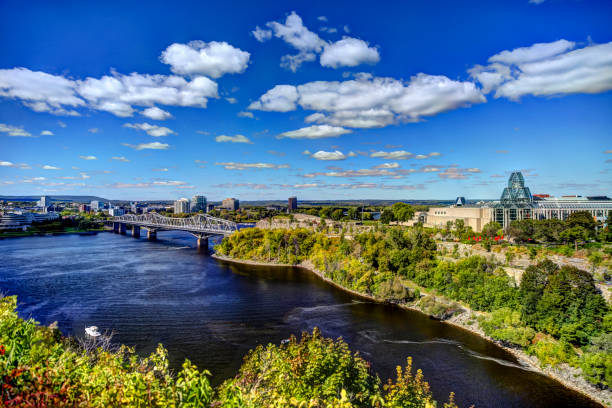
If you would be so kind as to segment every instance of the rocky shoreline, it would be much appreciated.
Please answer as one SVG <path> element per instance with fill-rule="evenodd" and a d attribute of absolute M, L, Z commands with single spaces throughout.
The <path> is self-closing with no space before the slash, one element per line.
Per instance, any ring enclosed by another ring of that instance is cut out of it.
<path fill-rule="evenodd" d="M 523 350 L 507 346 L 486 335 L 475 322 L 469 324 L 471 314 L 481 314 L 463 306 L 464 312 L 453 315 L 450 319 L 440 321 L 468 331 L 497 345 L 513 355 L 525 367 L 556 380 L 565 386 L 588 397 L 594 401 L 607 407 L 612 407 L 612 391 L 600 389 L 587 382 L 582 376 L 579 369 L 574 368 L 565 363 L 554 367 L 541 367 L 537 358 L 529 355 Z M 349 289 L 335 282 L 316 269 L 311 261 L 307 260 L 297 265 L 237 259 L 217 254 L 211 254 L 213 258 L 223 261 L 241 264 L 263 266 L 276 266 L 297 267 L 307 270 L 326 282 L 342 290 L 364 299 L 379 303 L 390 303 L 379 299 L 373 296 Z M 396 306 L 408 310 L 416 311 L 431 316 L 414 305 L 391 303 Z"/>

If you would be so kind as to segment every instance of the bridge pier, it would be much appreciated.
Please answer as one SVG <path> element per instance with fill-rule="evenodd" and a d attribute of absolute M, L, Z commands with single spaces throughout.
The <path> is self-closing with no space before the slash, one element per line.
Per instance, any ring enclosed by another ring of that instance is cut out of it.
<path fill-rule="evenodd" d="M 119 233 L 119 224 L 121 223 L 113 222 L 113 233 Z"/>
<path fill-rule="evenodd" d="M 134 225 L 132 227 L 132 236 L 135 238 L 139 238 L 140 236 L 140 226 Z"/>
<path fill-rule="evenodd" d="M 148 229 L 147 232 L 147 239 L 152 241 L 156 240 L 157 236 L 157 230 Z"/>
<path fill-rule="evenodd" d="M 119 233 L 122 235 L 126 235 L 126 224 L 122 223 L 120 223 L 119 226 Z"/>
<path fill-rule="evenodd" d="M 208 236 L 197 236 L 197 247 L 199 251 L 202 251 L 208 253 L 209 243 L 209 241 Z"/>

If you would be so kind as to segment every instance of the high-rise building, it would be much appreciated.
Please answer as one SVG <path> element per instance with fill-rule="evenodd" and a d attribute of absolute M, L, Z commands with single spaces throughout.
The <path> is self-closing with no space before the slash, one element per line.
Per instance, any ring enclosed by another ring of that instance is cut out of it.
<path fill-rule="evenodd" d="M 93 211 L 97 211 L 101 209 L 100 203 L 101 202 L 93 200 L 95 201 L 91 201 L 90 206 L 91 210 Z"/>
<path fill-rule="evenodd" d="M 50 202 L 49 198 L 46 196 L 41 196 L 41 197 L 37 204 L 38 204 L 39 207 L 43 207 L 44 208 L 48 206 L 49 206 Z"/>
<path fill-rule="evenodd" d="M 289 197 L 288 200 L 288 211 L 290 212 L 297 209 L 298 206 L 297 201 L 297 197 Z"/>
<path fill-rule="evenodd" d="M 186 198 L 182 198 L 180 199 L 175 201 L 174 204 L 174 212 L 175 214 L 184 213 L 189 213 L 190 211 L 190 201 Z"/>
<path fill-rule="evenodd" d="M 197 212 L 201 211 L 206 212 L 207 208 L 207 200 L 205 196 L 198 195 L 194 195 L 191 200 L 190 208 L 191 212 Z"/>
<path fill-rule="evenodd" d="M 227 198 L 222 201 L 222 203 L 221 208 L 229 210 L 238 210 L 239 208 L 239 200 L 235 198 Z"/>

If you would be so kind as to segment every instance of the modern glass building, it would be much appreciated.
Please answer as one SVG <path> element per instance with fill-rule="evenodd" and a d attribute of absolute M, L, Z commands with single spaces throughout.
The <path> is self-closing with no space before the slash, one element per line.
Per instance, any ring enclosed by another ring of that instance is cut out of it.
<path fill-rule="evenodd" d="M 499 202 L 492 204 L 493 220 L 497 222 L 504 228 L 508 227 L 513 220 L 534 219 L 540 220 L 549 219 L 566 220 L 572 212 L 589 211 L 596 221 L 605 222 L 612 209 L 612 200 L 605 196 L 588 197 L 576 196 L 552 197 L 546 195 L 532 196 L 529 188 L 525 186 L 525 182 L 521 172 L 513 172 L 508 181 L 508 186 L 504 188 Z"/>
<path fill-rule="evenodd" d="M 191 200 L 190 207 L 190 211 L 192 212 L 196 212 L 196 213 L 200 211 L 206 212 L 207 210 L 207 200 L 205 196 L 198 195 L 194 195 Z"/>

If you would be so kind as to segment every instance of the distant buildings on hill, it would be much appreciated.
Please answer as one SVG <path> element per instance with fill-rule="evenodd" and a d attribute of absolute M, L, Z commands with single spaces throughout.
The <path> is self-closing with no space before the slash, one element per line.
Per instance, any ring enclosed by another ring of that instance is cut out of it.
<path fill-rule="evenodd" d="M 451 207 L 432 207 L 426 212 L 421 212 L 416 214 L 412 222 L 421 222 L 427 227 L 446 227 L 447 223 L 462 219 L 466 227 L 470 227 L 476 232 L 481 232 L 484 225 L 493 221 L 498 222 L 505 230 L 514 220 L 533 219 L 537 220 L 552 219 L 566 220 L 572 212 L 587 211 L 598 221 L 605 221 L 612 210 L 612 200 L 605 196 L 584 197 L 577 195 L 557 197 L 552 197 L 548 194 L 538 194 L 532 195 L 529 188 L 525 186 L 524 178 L 521 172 L 513 172 L 510 176 L 507 185 L 504 189 L 499 201 L 489 202 L 472 205 L 467 205 L 465 198 L 459 197 Z"/>

